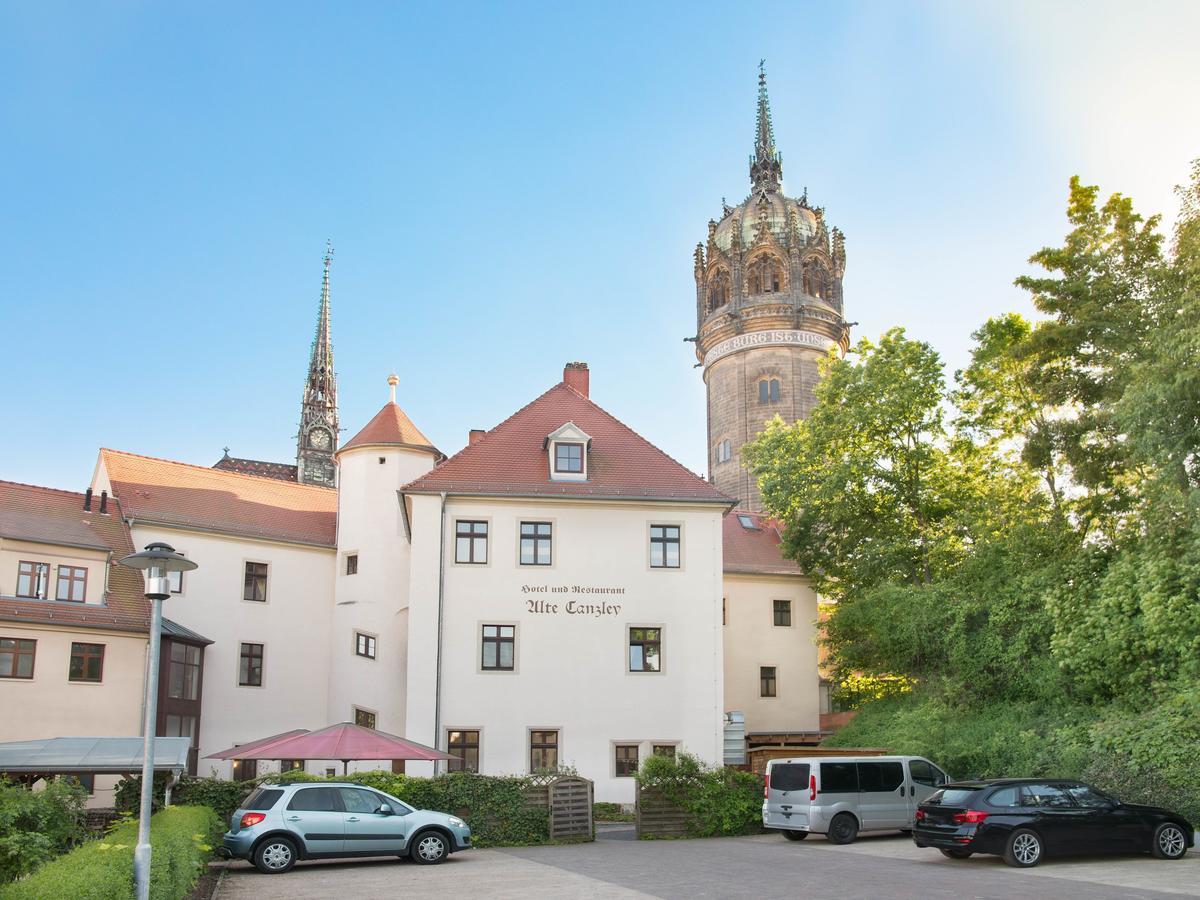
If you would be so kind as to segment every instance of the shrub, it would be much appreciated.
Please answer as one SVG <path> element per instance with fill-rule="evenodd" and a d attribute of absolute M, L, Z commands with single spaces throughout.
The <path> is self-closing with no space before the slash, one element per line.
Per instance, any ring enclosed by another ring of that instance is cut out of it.
<path fill-rule="evenodd" d="M 656 789 L 669 801 L 684 810 L 688 835 L 694 837 L 704 837 L 754 834 L 762 831 L 761 818 L 763 780 L 760 775 L 723 767 L 710 767 L 691 754 L 680 752 L 673 758 L 663 755 L 652 755 L 644 761 L 638 775 L 638 786 Z"/>
<path fill-rule="evenodd" d="M 133 893 L 133 854 L 137 839 L 137 821 L 129 821 L 118 826 L 105 837 L 85 843 L 64 856 L 45 864 L 30 876 L 6 887 L 0 895 L 5 900 L 127 900 Z M 152 900 L 179 900 L 187 895 L 198 879 L 221 827 L 213 811 L 206 808 L 173 806 L 153 815 L 151 833 L 152 854 L 150 894 Z"/>
<path fill-rule="evenodd" d="M 23 786 L 0 781 L 0 882 L 12 881 L 26 874 L 53 857 L 64 853 L 85 836 L 84 825 L 85 790 L 74 781 L 57 780 L 47 783 L 43 790 L 33 791 Z"/>
<path fill-rule="evenodd" d="M 225 823 L 253 788 L 262 780 L 242 782 L 210 778 L 183 776 L 172 792 L 172 804 L 181 805 L 208 806 Z M 121 811 L 137 813 L 140 804 L 141 776 L 134 776 L 120 780 L 117 785 L 114 794 L 114 807 Z M 163 807 L 165 789 L 169 776 L 161 773 L 155 775 L 152 808 L 157 811 Z"/>

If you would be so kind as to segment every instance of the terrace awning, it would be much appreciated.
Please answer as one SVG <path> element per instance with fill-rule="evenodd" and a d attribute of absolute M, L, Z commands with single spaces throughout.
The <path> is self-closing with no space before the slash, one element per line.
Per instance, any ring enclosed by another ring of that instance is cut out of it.
<path fill-rule="evenodd" d="M 58 774 L 124 774 L 141 772 L 143 758 L 143 737 L 60 737 L 45 739 L 0 743 L 0 773 L 53 775 Z M 154 770 L 179 773 L 186 770 L 191 740 L 186 737 L 155 737 Z"/>
<path fill-rule="evenodd" d="M 259 760 L 264 759 L 340 760 L 344 762 L 363 760 L 399 759 L 408 760 L 450 760 L 458 758 L 434 748 L 394 735 L 350 723 L 340 723 L 312 732 L 304 731 L 287 733 L 244 744 L 210 755 L 204 758 Z"/>

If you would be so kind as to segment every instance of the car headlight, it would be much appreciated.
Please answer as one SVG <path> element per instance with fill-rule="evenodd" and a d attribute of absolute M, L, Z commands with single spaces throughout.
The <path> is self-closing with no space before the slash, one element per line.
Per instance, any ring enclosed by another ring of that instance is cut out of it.
<path fill-rule="evenodd" d="M 466 827 L 466 823 L 461 819 L 457 817 L 451 816 L 448 819 L 450 825 L 457 827 Z"/>

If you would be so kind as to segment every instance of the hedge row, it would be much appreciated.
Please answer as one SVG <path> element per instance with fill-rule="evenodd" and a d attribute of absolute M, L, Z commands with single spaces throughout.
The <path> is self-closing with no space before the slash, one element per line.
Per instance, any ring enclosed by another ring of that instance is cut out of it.
<path fill-rule="evenodd" d="M 638 775 L 639 791 L 643 786 L 654 788 L 685 813 L 688 837 L 736 836 L 762 832 L 761 810 L 764 780 L 759 775 L 729 768 L 709 766 L 690 754 L 681 751 L 676 757 L 653 755 L 644 761 Z"/>
<path fill-rule="evenodd" d="M 133 895 L 133 855 L 137 840 L 138 822 L 132 821 L 118 826 L 102 839 L 92 840 L 42 866 L 30 876 L 0 889 L 1 900 L 126 900 Z M 153 900 L 179 900 L 189 893 L 197 881 L 220 833 L 220 824 L 212 811 L 204 807 L 172 807 L 153 815 L 151 832 L 152 856 L 150 895 Z"/>
<path fill-rule="evenodd" d="M 420 809 L 436 810 L 461 817 L 471 826 L 473 844 L 478 847 L 533 845 L 549 841 L 549 815 L 545 807 L 532 805 L 528 795 L 538 786 L 533 779 L 511 776 L 500 777 L 461 773 L 444 774 L 433 778 L 414 777 L 382 771 L 361 772 L 329 778 L 294 771 L 286 773 L 266 775 L 254 781 L 238 782 L 207 778 L 183 778 L 173 790 L 172 804 L 209 806 L 225 824 L 252 788 L 262 783 L 321 782 L 353 782 L 376 788 Z M 116 804 L 119 809 L 136 810 L 140 789 L 140 778 L 135 777 L 121 781 L 116 790 Z M 161 804 L 164 784 L 156 777 L 155 804 Z"/>

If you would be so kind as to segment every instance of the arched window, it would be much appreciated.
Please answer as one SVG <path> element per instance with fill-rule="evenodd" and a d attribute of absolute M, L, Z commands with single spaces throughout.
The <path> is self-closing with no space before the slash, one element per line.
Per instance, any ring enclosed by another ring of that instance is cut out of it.
<path fill-rule="evenodd" d="M 749 291 L 750 295 L 781 292 L 784 288 L 783 267 L 773 255 L 765 254 L 754 259 L 749 265 Z"/>
<path fill-rule="evenodd" d="M 758 381 L 758 400 L 759 404 L 764 405 L 771 403 L 778 403 L 781 398 L 781 382 L 779 378 L 765 378 Z"/>
<path fill-rule="evenodd" d="M 708 285 L 707 312 L 710 313 L 729 302 L 731 291 L 731 280 L 728 271 L 720 268 L 710 279 Z"/>
<path fill-rule="evenodd" d="M 824 299 L 828 294 L 827 273 L 825 267 L 818 260 L 809 260 L 804 267 L 804 292 L 811 296 Z"/>

